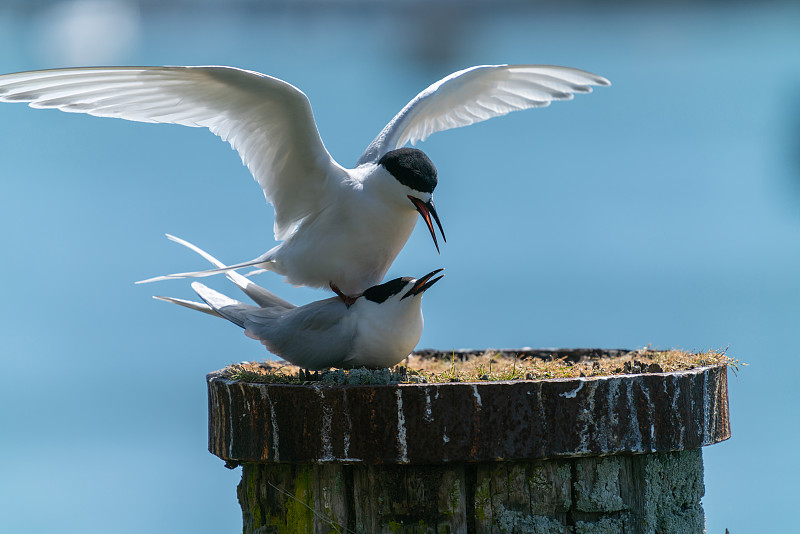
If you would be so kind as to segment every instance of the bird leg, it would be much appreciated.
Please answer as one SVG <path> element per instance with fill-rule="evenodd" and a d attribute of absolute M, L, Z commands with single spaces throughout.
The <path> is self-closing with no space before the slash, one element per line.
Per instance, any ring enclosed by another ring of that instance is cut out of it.
<path fill-rule="evenodd" d="M 310 381 L 319 381 L 319 371 L 314 370 L 313 375 L 310 369 L 300 369 L 298 372 L 298 376 L 301 382 Z"/>
<path fill-rule="evenodd" d="M 331 289 L 343 302 L 348 308 L 357 300 L 360 295 L 354 296 L 347 296 L 339 289 L 335 283 L 331 281 L 329 285 Z"/>

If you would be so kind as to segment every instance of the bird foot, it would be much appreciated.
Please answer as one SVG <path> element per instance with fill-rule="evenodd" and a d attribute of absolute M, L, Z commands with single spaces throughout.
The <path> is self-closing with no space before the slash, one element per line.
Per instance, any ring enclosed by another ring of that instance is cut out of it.
<path fill-rule="evenodd" d="M 354 296 L 348 296 L 343 293 L 333 282 L 330 282 L 329 285 L 331 289 L 343 302 L 348 308 L 357 300 L 360 295 Z"/>

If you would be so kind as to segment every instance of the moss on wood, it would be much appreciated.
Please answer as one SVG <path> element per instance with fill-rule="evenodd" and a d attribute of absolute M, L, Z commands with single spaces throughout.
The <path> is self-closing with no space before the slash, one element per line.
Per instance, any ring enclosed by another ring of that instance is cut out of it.
<path fill-rule="evenodd" d="M 402 364 L 390 369 L 343 369 L 309 372 L 281 361 L 245 362 L 230 365 L 224 371 L 229 379 L 243 382 L 300 384 L 311 383 L 363 385 L 368 384 L 430 383 L 535 380 L 542 379 L 608 376 L 628 374 L 672 372 L 719 364 L 730 366 L 736 372 L 742 363 L 726 355 L 724 350 L 693 352 L 677 350 L 655 350 L 647 348 L 631 351 L 610 351 L 586 350 L 584 355 L 578 350 L 569 352 L 569 356 L 561 356 L 563 351 L 499 350 L 473 351 L 454 351 L 450 354 L 434 351 L 413 352 Z"/>

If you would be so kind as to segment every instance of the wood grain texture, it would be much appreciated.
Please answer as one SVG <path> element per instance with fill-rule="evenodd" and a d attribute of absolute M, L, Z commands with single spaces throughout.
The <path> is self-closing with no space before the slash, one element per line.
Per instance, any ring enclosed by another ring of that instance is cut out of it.
<path fill-rule="evenodd" d="M 685 450 L 713 444 L 730 438 L 726 366 L 711 366 L 681 372 L 531 381 L 425 384 L 369 385 L 296 385 L 246 383 L 227 380 L 218 373 L 208 374 L 209 410 L 209 451 L 223 459 L 231 462 L 408 464 L 521 460 Z"/>
<path fill-rule="evenodd" d="M 701 533 L 704 529 L 704 515 L 700 502 L 704 490 L 701 450 L 556 460 L 468 463 L 418 466 L 398 465 L 306 465 L 245 463 L 238 496 L 243 510 L 244 534 L 287 533 L 304 532 L 318 534 L 338 532 L 428 534 L 455 533 L 478 534 L 590 534 Z"/>

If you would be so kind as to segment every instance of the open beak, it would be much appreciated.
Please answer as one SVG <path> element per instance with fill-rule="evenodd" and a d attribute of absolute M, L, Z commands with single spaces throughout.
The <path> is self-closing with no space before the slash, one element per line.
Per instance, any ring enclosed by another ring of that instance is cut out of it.
<path fill-rule="evenodd" d="M 431 278 L 438 273 L 444 270 L 442 267 L 429 273 L 421 278 L 416 280 L 413 286 L 401 299 L 402 300 L 407 297 L 417 295 L 423 293 L 444 276 L 443 274 L 435 278 Z"/>
<path fill-rule="evenodd" d="M 442 235 L 444 241 L 446 244 L 446 238 L 439 218 L 434 205 L 432 199 L 426 203 L 415 197 L 408 195 L 409 198 L 425 222 L 430 232 L 437 250 L 437 252 L 440 252 L 437 240 L 432 223 L 431 217 L 434 219 Z"/>

